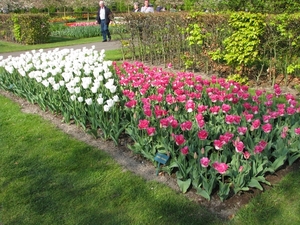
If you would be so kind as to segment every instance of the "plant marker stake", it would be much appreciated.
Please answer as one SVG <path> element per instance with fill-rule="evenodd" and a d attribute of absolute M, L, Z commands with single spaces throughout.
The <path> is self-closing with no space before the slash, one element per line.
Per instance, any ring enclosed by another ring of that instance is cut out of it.
<path fill-rule="evenodd" d="M 158 166 L 156 171 L 156 175 L 158 176 L 160 165 L 160 164 L 164 164 L 168 161 L 169 157 L 168 155 L 160 153 L 157 153 L 154 158 L 154 160 L 158 162 Z"/>

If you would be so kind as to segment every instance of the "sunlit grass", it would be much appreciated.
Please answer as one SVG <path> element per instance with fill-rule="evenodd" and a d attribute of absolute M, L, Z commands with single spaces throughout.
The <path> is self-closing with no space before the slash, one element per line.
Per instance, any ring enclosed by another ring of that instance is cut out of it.
<path fill-rule="evenodd" d="M 0 96 L 0 177 L 0 224 L 85 224 L 89 225 L 94 224 L 218 224 L 218 218 L 204 208 L 200 207 L 186 199 L 183 195 L 179 195 L 169 188 L 156 182 L 147 182 L 143 179 L 129 172 L 124 172 L 122 168 L 118 165 L 104 152 L 74 139 L 58 130 L 50 122 L 46 122 L 36 115 L 20 113 L 20 107 L 4 97 Z"/>

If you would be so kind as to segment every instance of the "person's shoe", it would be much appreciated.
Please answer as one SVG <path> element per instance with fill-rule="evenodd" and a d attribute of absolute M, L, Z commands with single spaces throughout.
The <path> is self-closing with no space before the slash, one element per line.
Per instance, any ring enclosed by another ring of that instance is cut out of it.
<path fill-rule="evenodd" d="M 107 40 L 103 40 L 102 42 L 107 42 Z"/>
<path fill-rule="evenodd" d="M 111 38 L 108 38 L 108 41 L 111 41 Z"/>

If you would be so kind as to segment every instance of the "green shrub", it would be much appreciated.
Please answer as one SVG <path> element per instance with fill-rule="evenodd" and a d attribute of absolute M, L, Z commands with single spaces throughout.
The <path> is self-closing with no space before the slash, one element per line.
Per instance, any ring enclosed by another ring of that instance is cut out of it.
<path fill-rule="evenodd" d="M 49 37 L 50 33 L 50 28 L 49 19 L 48 15 L 40 14 L 13 14 L 11 18 L 13 22 L 13 32 L 15 40 L 20 43 L 25 44 L 33 44 L 46 43 Z"/>

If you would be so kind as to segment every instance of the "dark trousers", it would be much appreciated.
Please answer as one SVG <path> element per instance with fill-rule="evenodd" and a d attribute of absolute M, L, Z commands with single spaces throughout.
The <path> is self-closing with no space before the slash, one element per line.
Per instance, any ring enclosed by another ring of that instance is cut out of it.
<path fill-rule="evenodd" d="M 101 32 L 103 39 L 104 40 L 111 39 L 111 36 L 109 30 L 109 25 L 108 23 L 107 25 L 105 20 L 101 20 L 100 29 L 101 27 Z"/>

